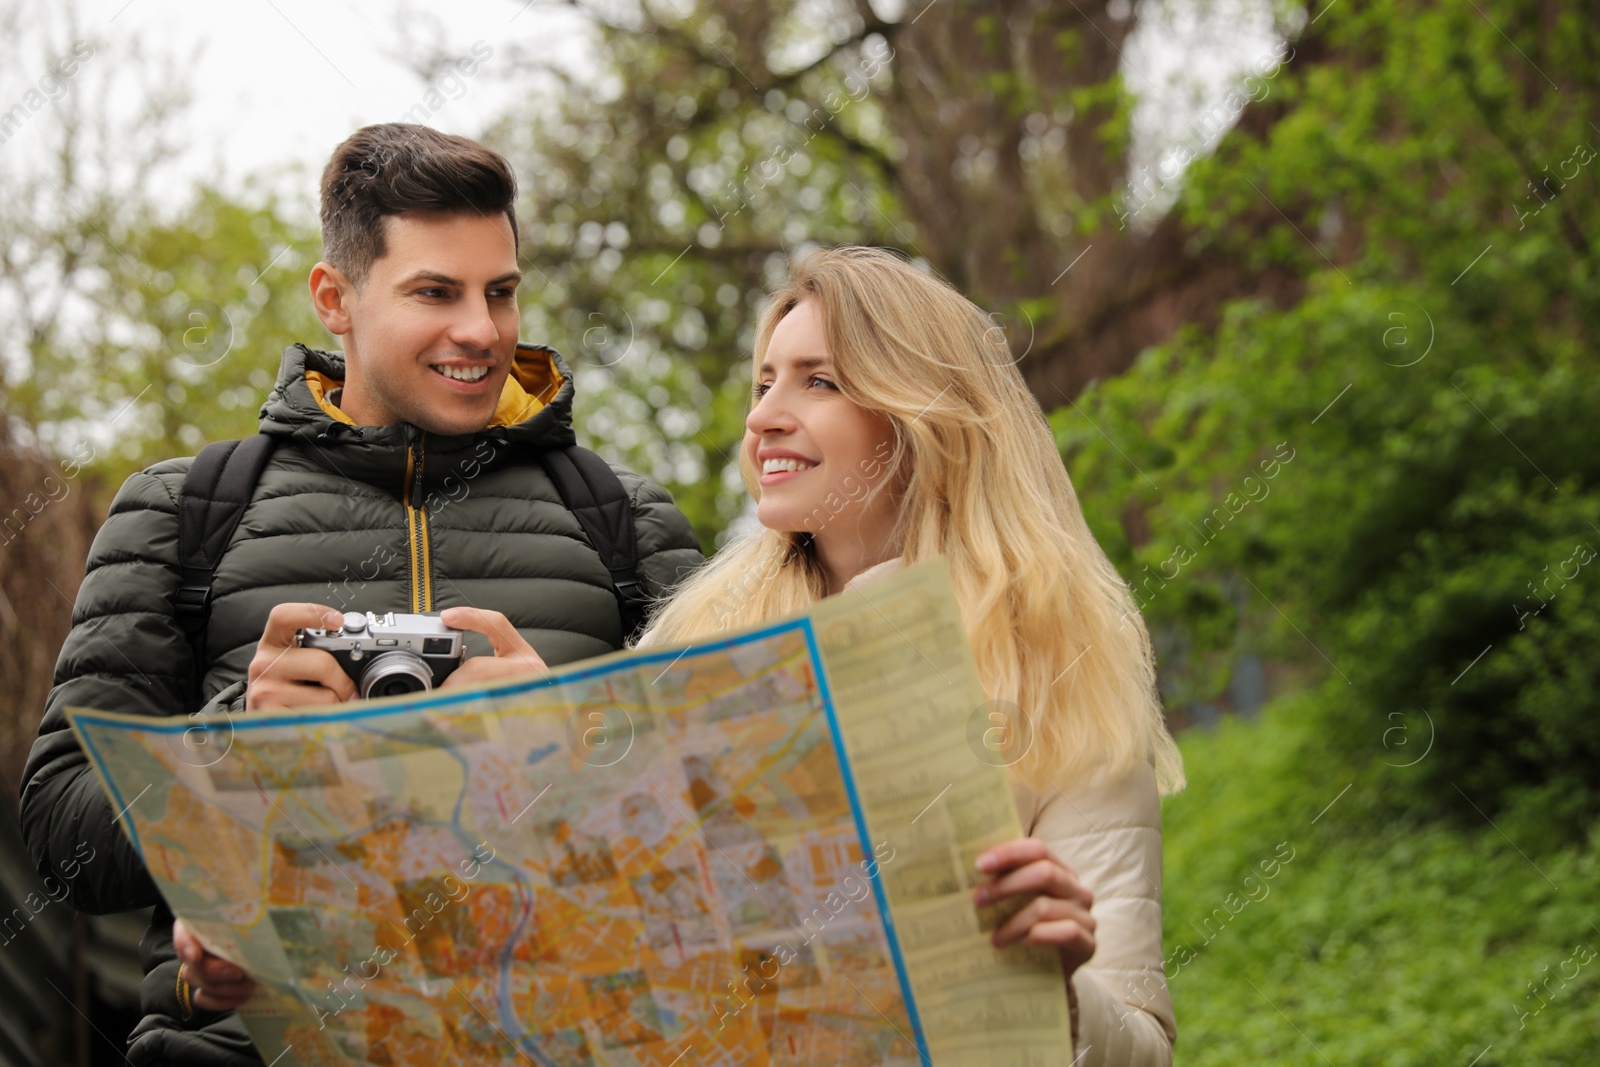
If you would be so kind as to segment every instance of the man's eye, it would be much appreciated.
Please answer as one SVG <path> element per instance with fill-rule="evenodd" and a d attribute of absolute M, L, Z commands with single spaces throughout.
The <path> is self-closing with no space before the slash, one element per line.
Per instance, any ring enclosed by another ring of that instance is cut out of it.
<path fill-rule="evenodd" d="M 432 298 L 442 298 L 447 295 L 447 291 L 440 287 L 429 287 L 417 291 L 417 295 Z"/>
<path fill-rule="evenodd" d="M 515 290 L 511 288 L 506 288 L 502 287 L 490 291 L 490 295 L 497 299 L 511 299 L 515 297 Z"/>

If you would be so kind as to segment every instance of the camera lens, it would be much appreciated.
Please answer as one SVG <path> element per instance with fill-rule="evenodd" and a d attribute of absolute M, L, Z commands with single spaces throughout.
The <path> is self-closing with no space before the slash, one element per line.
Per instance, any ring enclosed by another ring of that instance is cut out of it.
<path fill-rule="evenodd" d="M 431 690 L 432 686 L 432 670 L 417 654 L 407 651 L 390 651 L 374 657 L 361 676 L 360 691 L 362 699 L 377 699 Z"/>

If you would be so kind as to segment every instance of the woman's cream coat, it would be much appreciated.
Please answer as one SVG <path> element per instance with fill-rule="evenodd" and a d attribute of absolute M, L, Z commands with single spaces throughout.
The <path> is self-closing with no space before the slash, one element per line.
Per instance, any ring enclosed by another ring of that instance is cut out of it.
<path fill-rule="evenodd" d="M 1094 896 L 1091 912 L 1096 921 L 1094 957 L 1072 976 L 1069 999 L 1073 1015 L 1074 1067 L 1164 1067 L 1171 1063 L 1176 1024 L 1163 970 L 1161 927 L 1161 848 L 1159 795 L 1153 770 L 1147 766 L 1115 783 L 1074 789 L 1065 783 L 1043 795 L 1014 783 L 1013 790 L 1026 834 L 1045 841 L 1056 858 L 1071 869 Z"/>
<path fill-rule="evenodd" d="M 1146 766 L 1120 780 L 1090 786 L 1061 781 L 1043 793 L 1013 782 L 1013 794 L 1025 835 L 1043 840 L 1057 859 L 1072 870 L 1093 895 L 1092 914 L 1096 922 L 1094 956 L 1074 973 L 1067 989 L 1072 1019 L 1072 1067 L 1168 1067 L 1177 1030 L 1163 967 L 1161 896 L 1162 860 L 1159 793 L 1153 768 Z M 847 584 L 847 589 L 894 572 L 900 566 L 897 558 L 868 569 Z"/>

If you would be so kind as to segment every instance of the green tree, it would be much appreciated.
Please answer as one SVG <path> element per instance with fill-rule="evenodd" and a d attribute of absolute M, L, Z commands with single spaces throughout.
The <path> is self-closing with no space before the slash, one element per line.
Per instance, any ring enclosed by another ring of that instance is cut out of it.
<path fill-rule="evenodd" d="M 174 205 L 154 197 L 180 153 L 187 91 L 169 72 L 179 65 L 135 38 L 110 42 L 79 29 L 74 8 L 4 11 L 16 24 L 0 28 L 0 52 L 9 70 L 26 71 L 41 99 L 0 116 L 8 143 L 0 159 L 0 319 L 0 460 L 0 664 L 9 685 L 0 707 L 0 774 L 14 782 L 33 736 L 93 533 L 112 492 L 128 474 L 160 458 L 194 453 L 208 440 L 251 434 L 285 342 L 321 334 L 302 290 L 304 269 L 317 249 L 316 235 L 265 195 L 234 199 L 202 186 Z"/>
<path fill-rule="evenodd" d="M 1165 646 L 1166 685 L 1183 700 L 1216 695 L 1241 649 L 1268 649 L 1318 688 L 1323 726 L 1307 759 L 1329 777 L 1366 773 L 1389 804 L 1479 822 L 1525 793 L 1540 797 L 1553 833 L 1579 833 L 1600 802 L 1600 672 L 1589 649 L 1600 629 L 1600 455 L 1592 445 L 1600 382 L 1595 372 L 1597 198 L 1596 57 L 1590 17 L 1580 6 L 1503 2 L 1466 8 L 1387 0 L 1331 7 L 1316 25 L 1319 50 L 1340 60 L 1291 68 L 1283 80 L 1283 116 L 1259 136 L 1234 137 L 1195 168 L 1178 204 L 1208 256 L 1251 257 L 1305 277 L 1306 296 L 1286 309 L 1258 300 L 1230 303 L 1217 330 L 1191 328 L 1146 354 L 1130 374 L 1097 385 L 1053 422 L 1094 527 L 1133 581 Z M 1260 240 L 1234 221 L 1267 201 L 1283 215 Z M 1403 777 L 1383 770 L 1415 761 Z"/>
<path fill-rule="evenodd" d="M 188 88 L 171 70 L 179 64 L 136 38 L 110 41 L 78 29 L 74 8 L 42 18 L 43 27 L 5 42 L 20 67 L 59 76 L 57 97 L 16 132 L 30 151 L 0 154 L 7 195 L 0 203 L 0 376 L 14 436 L 60 458 L 92 453 L 95 466 L 114 480 L 160 456 L 192 453 L 208 440 L 253 432 L 260 400 L 270 388 L 284 339 L 313 338 L 322 333 L 303 294 L 303 273 L 318 249 L 316 231 L 291 217 L 271 196 L 249 192 L 236 200 L 202 185 L 176 201 L 155 196 L 182 155 Z"/>
<path fill-rule="evenodd" d="M 733 463 L 747 399 L 753 315 L 790 254 L 812 244 L 862 243 L 893 246 L 930 266 L 995 313 L 1036 393 L 1052 407 L 1094 378 L 1117 374 L 1146 346 L 1225 297 L 1299 284 L 1282 265 L 1196 255 L 1186 217 L 1127 206 L 1132 95 L 1119 70 L 1123 46 L 1140 21 L 1139 11 L 1104 0 L 1075 4 L 943 0 L 885 19 L 865 0 L 764 0 L 735 7 L 705 3 L 551 3 L 545 9 L 580 11 L 593 22 L 599 71 L 582 77 L 552 65 L 542 45 L 509 50 L 509 63 L 543 86 L 491 133 L 525 177 L 528 254 L 539 270 L 529 333 L 542 330 L 581 362 L 580 401 L 588 430 L 670 486 L 710 543 L 744 504 Z M 1250 105 L 1249 122 L 1270 121 L 1271 113 Z"/>

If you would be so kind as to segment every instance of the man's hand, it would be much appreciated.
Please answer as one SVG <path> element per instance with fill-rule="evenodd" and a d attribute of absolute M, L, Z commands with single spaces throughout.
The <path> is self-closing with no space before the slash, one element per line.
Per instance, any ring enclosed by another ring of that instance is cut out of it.
<path fill-rule="evenodd" d="M 440 689 L 478 685 L 501 679 L 545 672 L 549 668 L 535 650 L 527 643 L 505 615 L 496 611 L 467 607 L 448 608 L 440 613 L 441 622 L 454 629 L 480 633 L 488 638 L 493 649 L 493 656 L 470 657 L 444 680 Z"/>
<path fill-rule="evenodd" d="M 189 986 L 193 1004 L 205 1010 L 224 1011 L 237 1008 L 250 999 L 256 990 L 255 982 L 235 965 L 205 950 L 196 936 L 189 931 L 182 920 L 177 920 L 173 927 L 173 945 L 180 961 L 180 977 Z"/>
<path fill-rule="evenodd" d="M 1046 844 L 1037 838 L 1019 838 L 989 849 L 977 858 L 978 869 L 992 876 L 992 880 L 974 889 L 974 902 L 980 906 L 1009 898 L 1032 898 L 991 935 L 992 944 L 1001 948 L 1018 941 L 1057 949 L 1067 979 L 1094 955 L 1096 922 L 1092 916 L 1093 894 L 1079 881 L 1074 871 L 1052 856 Z"/>
<path fill-rule="evenodd" d="M 306 603 L 284 603 L 272 609 L 247 673 L 246 710 L 259 710 L 300 707 L 352 700 L 356 694 L 355 685 L 331 653 L 320 649 L 296 647 L 296 631 L 305 628 L 335 629 L 343 625 L 343 614 L 325 605 Z"/>

